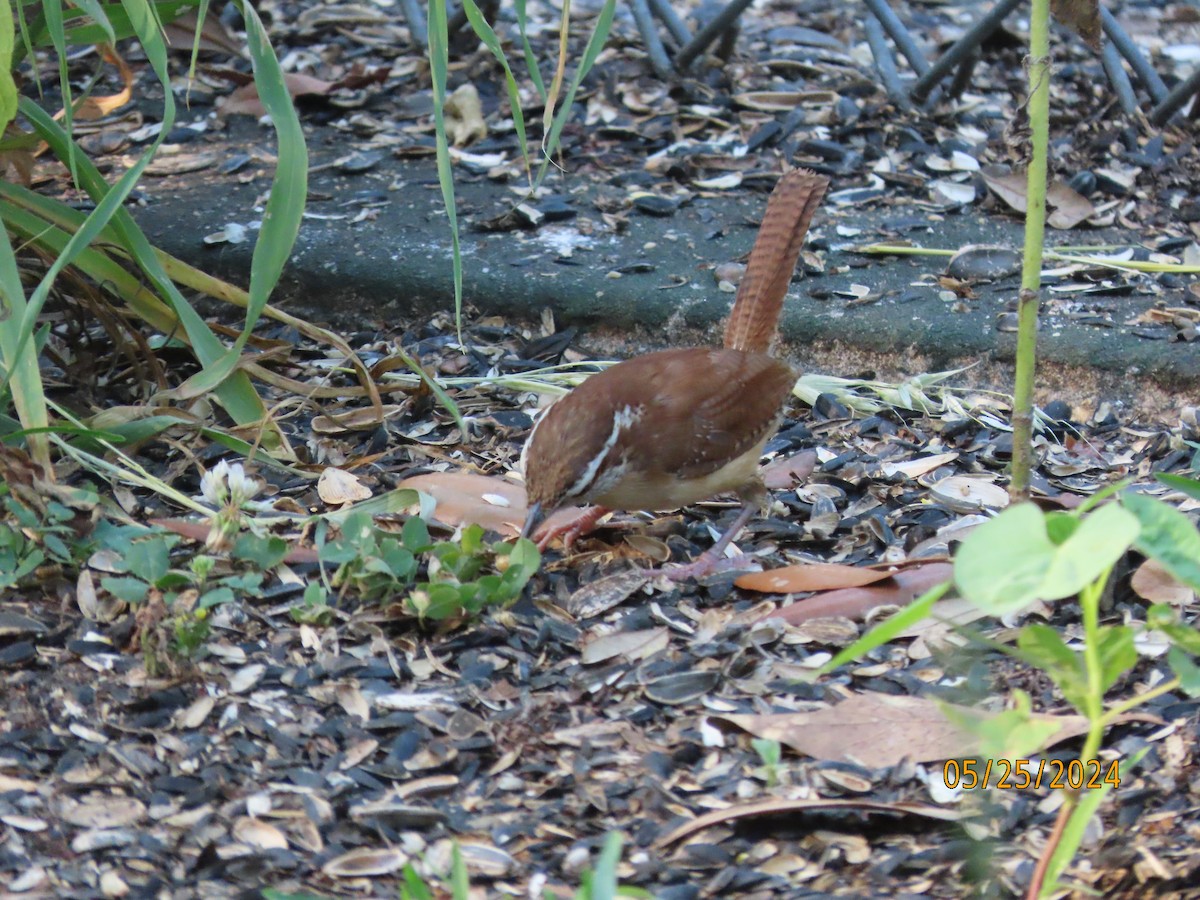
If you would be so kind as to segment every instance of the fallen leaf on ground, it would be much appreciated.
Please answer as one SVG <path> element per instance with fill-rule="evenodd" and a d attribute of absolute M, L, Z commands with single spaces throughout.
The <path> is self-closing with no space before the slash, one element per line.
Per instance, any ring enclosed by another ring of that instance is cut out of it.
<path fill-rule="evenodd" d="M 766 487 L 773 490 L 785 490 L 793 488 L 808 478 L 816 467 L 817 455 L 814 450 L 805 450 L 788 457 L 777 457 L 761 469 L 761 476 Z"/>
<path fill-rule="evenodd" d="M 775 740 L 801 753 L 818 759 L 851 762 L 874 768 L 891 767 L 906 759 L 916 762 L 932 762 L 978 755 L 978 742 L 975 736 L 951 722 L 943 710 L 944 706 L 965 717 L 979 717 L 979 711 L 971 708 L 938 703 L 927 698 L 863 692 L 852 696 L 836 705 L 815 711 L 778 714 L 711 716 L 713 720 L 728 723 L 761 738 Z M 1032 721 L 1059 725 L 1058 729 L 1037 749 L 1041 750 L 1087 732 L 1088 722 L 1084 716 L 1033 714 Z M 1157 717 L 1133 713 L 1123 720 L 1158 721 Z"/>
<path fill-rule="evenodd" d="M 950 563 L 940 561 L 912 566 L 884 573 L 887 577 L 862 584 L 824 592 L 796 602 L 769 614 L 768 618 L 779 618 L 793 625 L 816 618 L 839 616 L 861 620 L 870 610 L 887 605 L 904 606 L 937 585 L 950 579 L 954 568 Z M 739 586 L 757 590 L 775 590 L 742 583 L 749 575 L 734 582 Z M 752 573 L 756 576 L 771 575 L 784 570 L 772 570 L 764 573 Z"/>
<path fill-rule="evenodd" d="M 367 499 L 372 496 L 371 490 L 362 484 L 356 476 L 350 472 L 329 465 L 322 471 L 317 484 L 318 495 L 323 502 L 331 506 L 339 506 Z"/>
<path fill-rule="evenodd" d="M 1196 598 L 1195 592 L 1189 587 L 1176 580 L 1160 563 L 1153 559 L 1146 559 L 1132 575 L 1131 586 L 1134 592 L 1144 599 L 1156 603 L 1167 603 L 1178 606 L 1190 605 Z"/>
<path fill-rule="evenodd" d="M 1069 229 L 1095 214 L 1095 209 L 1091 202 L 1064 183 L 1055 183 L 1047 187 L 1046 202 L 1048 209 L 1047 224 L 1056 229 Z M 1028 202 L 1026 176 L 1023 172 L 1004 175 L 992 175 L 984 173 L 983 178 L 989 188 L 1014 211 L 1025 214 Z"/>
<path fill-rule="evenodd" d="M 708 827 L 746 818 L 800 813 L 806 811 L 819 811 L 843 809 L 922 816 L 945 821 L 955 821 L 962 817 L 962 813 L 933 805 L 908 802 L 886 802 L 861 799 L 834 799 L 813 798 L 788 800 L 768 800 L 733 806 L 702 815 L 680 826 L 657 840 L 654 847 L 663 848 Z"/>
<path fill-rule="evenodd" d="M 821 563 L 813 563 L 785 567 L 742 575 L 734 581 L 738 587 L 759 592 L 784 593 L 823 591 L 861 586 L 875 583 L 892 577 L 892 572 L 857 566 Z"/>
<path fill-rule="evenodd" d="M 527 515 L 526 498 L 523 486 L 504 479 L 466 472 L 453 471 L 429 473 L 405 479 L 396 486 L 400 489 L 408 488 L 421 491 L 433 497 L 437 504 L 432 515 L 437 521 L 452 527 L 467 524 L 474 524 L 507 537 L 514 537 L 519 534 Z"/>

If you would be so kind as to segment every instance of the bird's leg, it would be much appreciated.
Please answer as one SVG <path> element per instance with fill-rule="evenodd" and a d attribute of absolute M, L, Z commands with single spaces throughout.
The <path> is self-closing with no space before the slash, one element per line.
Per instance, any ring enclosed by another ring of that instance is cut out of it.
<path fill-rule="evenodd" d="M 538 549 L 543 551 L 554 538 L 562 536 L 563 540 L 564 551 L 569 551 L 575 541 L 582 535 L 592 530 L 600 519 L 612 510 L 599 506 L 593 506 L 585 509 L 572 520 L 549 527 L 549 522 L 543 524 L 534 536 Z"/>
<path fill-rule="evenodd" d="M 737 560 L 727 559 L 723 555 L 725 550 L 734 538 L 755 516 L 762 506 L 756 501 L 744 503 L 738 515 L 732 524 L 721 536 L 715 544 L 690 563 L 682 566 L 659 570 L 661 574 L 673 581 L 680 581 L 703 576 L 737 565 Z"/>
<path fill-rule="evenodd" d="M 661 570 L 666 577 L 674 582 L 700 577 L 740 565 L 738 559 L 725 559 L 724 552 L 737 534 L 757 515 L 763 510 L 767 503 L 768 493 L 761 481 L 756 481 L 745 486 L 738 492 L 743 504 L 738 514 L 728 529 L 724 532 L 713 546 L 704 552 L 691 563 L 678 567 Z"/>

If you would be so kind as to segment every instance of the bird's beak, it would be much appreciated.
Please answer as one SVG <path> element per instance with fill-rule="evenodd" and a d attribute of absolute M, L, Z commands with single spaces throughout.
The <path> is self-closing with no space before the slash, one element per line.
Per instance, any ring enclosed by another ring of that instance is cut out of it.
<path fill-rule="evenodd" d="M 520 534 L 521 538 L 530 538 L 544 518 L 542 504 L 539 502 L 531 505 L 528 509 L 526 519 Z"/>

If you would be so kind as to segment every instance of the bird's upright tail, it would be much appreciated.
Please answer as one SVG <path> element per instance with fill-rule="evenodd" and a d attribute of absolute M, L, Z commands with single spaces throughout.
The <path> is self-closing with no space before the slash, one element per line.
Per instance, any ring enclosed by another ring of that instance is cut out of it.
<path fill-rule="evenodd" d="M 768 352 L 773 343 L 783 302 L 810 223 L 828 187 L 828 179 L 806 169 L 794 169 L 783 175 L 770 195 L 750 257 L 726 326 L 724 348 L 752 352 Z"/>

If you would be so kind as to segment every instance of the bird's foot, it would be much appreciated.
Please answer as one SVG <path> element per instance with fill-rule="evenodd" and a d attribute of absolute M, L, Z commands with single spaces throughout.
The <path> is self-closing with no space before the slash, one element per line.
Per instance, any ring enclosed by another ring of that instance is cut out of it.
<path fill-rule="evenodd" d="M 706 551 L 689 564 L 656 570 L 656 574 L 661 574 L 671 581 L 678 582 L 702 577 L 743 567 L 747 561 L 747 557 L 740 555 L 731 558 L 727 557 L 718 557 L 714 554 L 710 557 L 710 552 Z"/>
<path fill-rule="evenodd" d="M 543 551 L 555 539 L 562 536 L 564 551 L 569 551 L 575 541 L 584 534 L 593 530 L 600 519 L 611 511 L 606 508 L 597 506 L 586 508 L 570 520 L 555 522 L 549 519 L 535 533 L 534 538 L 539 551 Z"/>

